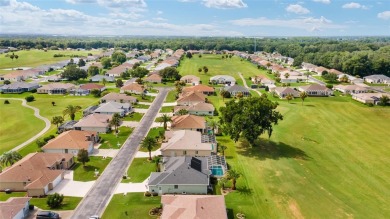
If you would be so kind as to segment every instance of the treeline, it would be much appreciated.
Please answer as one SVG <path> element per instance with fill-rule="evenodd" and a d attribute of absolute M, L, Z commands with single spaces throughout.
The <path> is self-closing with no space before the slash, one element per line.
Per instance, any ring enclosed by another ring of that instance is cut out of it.
<path fill-rule="evenodd" d="M 251 54 L 255 51 L 278 52 L 285 56 L 291 57 L 295 59 L 294 65 L 298 66 L 303 62 L 308 62 L 313 64 L 336 69 L 354 75 L 364 76 L 374 74 L 384 74 L 390 76 L 390 37 L 344 38 L 320 38 L 306 37 L 284 38 L 263 38 L 265 39 L 222 37 L 198 37 L 194 38 L 188 37 L 146 37 L 142 38 L 130 37 L 44 37 L 25 36 L 21 37 L 13 36 L 0 38 L 0 47 L 14 47 L 22 49 L 36 48 L 38 49 L 54 47 L 61 48 L 71 48 L 75 49 L 80 48 L 86 49 L 99 48 L 120 48 L 126 51 L 136 48 L 139 49 L 164 49 L 168 48 L 172 49 L 197 50 L 233 50 L 246 51 Z"/>

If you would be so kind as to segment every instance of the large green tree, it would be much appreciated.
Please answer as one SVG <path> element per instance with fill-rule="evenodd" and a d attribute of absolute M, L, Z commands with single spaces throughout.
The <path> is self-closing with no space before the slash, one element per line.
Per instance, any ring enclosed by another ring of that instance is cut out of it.
<path fill-rule="evenodd" d="M 63 112 L 63 116 L 69 115 L 72 121 L 73 120 L 75 119 L 75 114 L 81 111 L 83 109 L 79 106 L 68 105 Z"/>
<path fill-rule="evenodd" d="M 235 169 L 231 169 L 227 171 L 226 179 L 227 177 L 227 179 L 232 181 L 232 185 L 231 189 L 234 190 L 236 190 L 236 183 L 238 178 L 240 178 L 241 174 L 237 171 Z"/>
<path fill-rule="evenodd" d="M 100 61 L 104 69 L 107 69 L 111 67 L 111 58 L 107 57 L 102 57 Z"/>
<path fill-rule="evenodd" d="M 85 168 L 85 163 L 86 163 L 90 161 L 88 151 L 84 149 L 80 149 L 77 155 L 77 158 L 78 162 L 81 162 Z"/>
<path fill-rule="evenodd" d="M 147 150 L 148 150 L 149 154 L 149 160 L 152 160 L 151 153 L 152 149 L 156 146 L 157 146 L 157 142 L 155 138 L 151 136 L 146 136 L 141 143 L 141 147 Z"/>
<path fill-rule="evenodd" d="M 58 129 L 58 126 L 64 122 L 64 118 L 61 116 L 56 116 L 52 117 L 51 123 L 57 126 Z"/>
<path fill-rule="evenodd" d="M 163 123 L 164 130 L 167 130 L 167 123 L 170 122 L 171 122 L 171 117 L 170 117 L 166 114 L 162 114 L 162 116 L 160 118 L 161 123 Z"/>
<path fill-rule="evenodd" d="M 4 152 L 0 157 L 0 164 L 1 166 L 5 166 L 12 165 L 19 160 L 23 158 L 22 157 L 18 152 L 14 151 L 10 151 L 8 152 Z"/>
<path fill-rule="evenodd" d="M 179 80 L 181 76 L 180 75 L 177 69 L 173 67 L 167 67 L 162 70 L 161 69 L 159 73 L 162 78 L 166 80 Z"/>
<path fill-rule="evenodd" d="M 62 78 L 65 78 L 69 80 L 75 80 L 84 79 L 88 77 L 88 75 L 86 71 L 77 67 L 77 65 L 73 64 L 69 65 L 68 65 L 62 74 Z"/>
<path fill-rule="evenodd" d="M 112 120 L 110 121 L 110 125 L 113 126 L 114 126 L 116 134 L 118 132 L 118 128 L 120 125 L 122 121 L 121 122 L 121 118 L 119 114 L 118 113 L 114 113 L 116 114 L 113 114 Z"/>
<path fill-rule="evenodd" d="M 121 64 L 125 62 L 126 60 L 126 54 L 124 52 L 120 51 L 115 51 L 112 55 L 111 57 L 113 62 L 116 62 Z"/>
<path fill-rule="evenodd" d="M 230 135 L 231 139 L 237 142 L 240 137 L 246 138 L 252 145 L 259 136 L 267 131 L 269 137 L 271 137 L 273 130 L 273 125 L 278 124 L 278 121 L 283 119 L 283 116 L 276 110 L 278 103 L 270 101 L 265 95 L 258 97 L 252 97 L 244 99 L 243 98 L 236 102 L 234 100 L 227 102 L 226 106 L 220 108 L 221 115 L 220 118 L 220 124 L 224 132 Z"/>
<path fill-rule="evenodd" d="M 92 65 L 88 67 L 88 75 L 93 76 L 97 75 L 99 74 L 99 70 L 98 66 Z"/>
<path fill-rule="evenodd" d="M 146 68 L 140 67 L 138 67 L 134 69 L 130 72 L 131 77 L 132 76 L 133 77 L 142 78 L 146 76 L 149 72 Z"/>

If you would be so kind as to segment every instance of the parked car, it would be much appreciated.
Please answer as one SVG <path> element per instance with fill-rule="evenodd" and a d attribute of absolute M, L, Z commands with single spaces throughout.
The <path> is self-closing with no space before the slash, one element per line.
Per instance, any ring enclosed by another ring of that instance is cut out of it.
<path fill-rule="evenodd" d="M 54 212 L 48 211 L 41 211 L 37 213 L 36 219 L 60 219 L 59 214 Z"/>
<path fill-rule="evenodd" d="M 89 219 L 100 219 L 100 217 L 96 215 L 93 215 L 92 217 L 91 215 Z"/>

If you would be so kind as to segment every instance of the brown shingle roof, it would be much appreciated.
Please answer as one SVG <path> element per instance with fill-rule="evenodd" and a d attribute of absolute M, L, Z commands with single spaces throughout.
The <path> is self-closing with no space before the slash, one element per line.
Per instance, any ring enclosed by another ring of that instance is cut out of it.
<path fill-rule="evenodd" d="M 84 84 L 80 85 L 80 88 L 86 90 L 91 90 L 96 89 L 100 90 L 105 87 L 104 86 L 104 85 L 97 84 L 93 83 L 86 83 L 88 84 Z"/>
<path fill-rule="evenodd" d="M 193 101 L 204 102 L 206 98 L 206 97 L 203 93 L 195 91 L 190 91 L 183 93 L 177 100 L 177 102 L 195 102 Z"/>
<path fill-rule="evenodd" d="M 86 131 L 71 130 L 62 133 L 54 139 L 50 140 L 47 144 L 42 147 L 42 149 L 83 149 L 88 150 L 89 145 L 93 141 L 87 140 L 88 135 L 89 136 L 93 136 L 92 135 L 96 136 L 97 134 L 96 132 Z"/>
<path fill-rule="evenodd" d="M 136 102 L 137 100 L 137 98 L 132 96 L 129 96 L 125 94 L 111 93 L 108 94 L 101 98 L 103 100 L 109 101 L 111 100 L 115 100 L 119 102 L 121 100 L 125 101 Z"/>
<path fill-rule="evenodd" d="M 205 118 L 199 116 L 191 115 L 184 115 L 180 116 L 174 116 L 171 118 L 172 122 L 172 123 L 171 127 L 177 129 L 190 129 L 188 128 L 197 129 L 205 129 L 206 127 L 206 122 Z"/>
<path fill-rule="evenodd" d="M 95 114 L 91 114 L 83 118 L 73 126 L 76 127 L 107 127 L 111 125 L 109 124 L 112 119 L 112 116 L 114 115 L 109 115 L 105 114 L 93 113 Z"/>
<path fill-rule="evenodd" d="M 183 92 L 197 91 L 200 92 L 214 92 L 214 88 L 212 87 L 211 87 L 201 84 L 198 85 L 189 87 L 185 87 L 183 90 Z"/>
<path fill-rule="evenodd" d="M 12 218 L 24 208 L 26 204 L 31 198 L 29 197 L 11 197 L 13 198 L 9 198 L 8 200 L 4 202 L 0 202 L 0 219 L 7 219 Z"/>
<path fill-rule="evenodd" d="M 135 91 L 142 92 L 146 89 L 143 86 L 137 83 L 133 83 L 126 85 L 121 88 L 121 90 L 128 91 L 128 90 L 131 91 Z"/>

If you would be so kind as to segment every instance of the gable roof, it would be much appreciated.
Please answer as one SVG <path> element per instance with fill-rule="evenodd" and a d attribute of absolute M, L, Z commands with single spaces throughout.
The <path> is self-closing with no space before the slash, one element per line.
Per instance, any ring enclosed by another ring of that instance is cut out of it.
<path fill-rule="evenodd" d="M 2 88 L 3 89 L 25 89 L 38 88 L 40 85 L 37 83 L 33 83 L 19 82 L 15 82 L 7 85 L 3 85 Z"/>
<path fill-rule="evenodd" d="M 227 214 L 224 196 L 220 195 L 163 195 L 161 198 L 161 202 L 163 206 L 163 211 L 160 219 L 179 219 L 183 218 L 190 219 L 228 219 Z"/>
<path fill-rule="evenodd" d="M 108 115 L 104 114 L 94 113 L 95 114 L 91 114 L 83 118 L 73 126 L 76 127 L 107 127 L 111 125 L 109 124 L 112 119 L 112 116 L 114 115 Z"/>
<path fill-rule="evenodd" d="M 161 81 L 162 79 L 162 77 L 158 74 L 153 74 L 149 75 L 149 76 L 144 79 L 146 80 L 156 80 Z"/>
<path fill-rule="evenodd" d="M 75 85 L 70 83 L 51 83 L 49 84 L 44 85 L 38 89 L 44 90 L 61 89 L 67 89 L 65 90 L 75 87 Z"/>
<path fill-rule="evenodd" d="M 331 91 L 330 89 L 325 86 L 317 84 L 310 84 L 312 85 L 302 86 L 300 88 L 305 91 L 319 91 L 317 90 L 326 91 Z"/>
<path fill-rule="evenodd" d="M 80 85 L 80 89 L 89 90 L 97 89 L 100 90 L 106 86 L 98 84 L 92 83 L 86 83 L 88 84 L 84 84 Z"/>
<path fill-rule="evenodd" d="M 148 184 L 151 185 L 168 185 L 177 184 L 184 185 L 182 184 L 193 185 L 208 185 L 209 181 L 208 177 L 210 172 L 207 168 L 207 157 L 169 157 L 164 159 L 164 172 L 157 172 L 159 173 L 152 172 L 150 176 Z M 199 166 L 193 165 L 195 163 L 201 164 Z"/>
<path fill-rule="evenodd" d="M 5 219 L 12 218 L 25 207 L 27 202 L 30 201 L 31 197 L 12 197 L 7 200 L 8 201 L 0 202 L 0 219 Z"/>
<path fill-rule="evenodd" d="M 295 90 L 290 87 L 277 87 L 273 89 L 276 90 L 274 91 L 280 94 L 289 94 L 298 95 L 301 93 Z"/>
<path fill-rule="evenodd" d="M 185 109 L 191 112 L 194 111 L 215 111 L 215 109 L 213 105 L 209 103 L 201 102 L 187 106 L 184 106 L 186 107 L 181 109 Z M 176 110 L 176 107 L 175 108 Z"/>
<path fill-rule="evenodd" d="M 188 91 L 190 92 L 183 93 L 177 100 L 177 102 L 195 102 L 193 101 L 204 102 L 206 98 L 206 97 L 203 93 L 195 91 Z"/>
<path fill-rule="evenodd" d="M 197 116 L 193 115 L 184 115 L 180 116 L 175 116 L 171 117 L 172 122 L 171 125 L 172 128 L 181 129 L 186 129 L 190 128 L 197 129 L 205 129 L 206 127 L 206 121 L 204 117 Z"/>
<path fill-rule="evenodd" d="M 212 77 L 211 76 L 210 81 L 214 81 L 212 80 L 217 81 L 217 80 L 220 81 L 220 80 L 234 82 L 237 80 L 233 77 L 228 75 L 217 75 Z"/>
<path fill-rule="evenodd" d="M 102 112 L 117 113 L 121 113 L 125 111 L 125 109 L 129 109 L 130 108 L 130 104 L 128 103 L 108 102 L 104 103 L 103 103 L 93 112 L 97 112 L 102 113 Z"/>
<path fill-rule="evenodd" d="M 96 132 L 88 131 L 69 130 L 69 131 L 64 132 L 59 135 L 55 138 L 51 140 L 45 145 L 41 148 L 44 149 L 85 149 L 87 150 L 89 146 L 92 141 L 87 138 L 93 135 L 96 136 L 97 134 Z"/>
<path fill-rule="evenodd" d="M 194 81 L 199 82 L 200 80 L 200 78 L 194 75 L 186 75 L 180 78 L 181 81 L 187 80 L 191 80 L 193 83 Z"/>
<path fill-rule="evenodd" d="M 137 101 L 137 98 L 132 96 L 129 96 L 125 94 L 113 93 L 109 93 L 107 94 L 100 99 L 108 101 L 111 100 L 115 100 L 119 101 L 121 100 L 134 102 Z"/>
<path fill-rule="evenodd" d="M 145 88 L 141 85 L 137 83 L 131 83 L 127 85 L 126 85 L 121 88 L 121 90 L 125 90 L 123 91 L 129 90 L 141 92 L 144 92 Z"/>
<path fill-rule="evenodd" d="M 190 87 L 187 87 L 183 88 L 183 92 L 197 91 L 200 92 L 214 92 L 214 88 L 212 88 L 212 87 L 201 84 L 193 86 Z"/>
<path fill-rule="evenodd" d="M 250 91 L 246 88 L 242 86 L 238 85 L 234 85 L 232 86 L 225 86 L 223 89 L 229 92 L 248 92 Z"/>
<path fill-rule="evenodd" d="M 202 140 L 202 135 L 201 133 L 197 131 L 187 130 L 181 130 L 177 131 L 166 131 L 165 135 L 167 142 L 161 144 L 161 151 L 170 150 L 197 150 L 202 151 L 200 150 L 212 151 L 213 147 L 212 143 L 203 143 Z"/>

